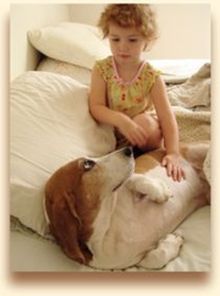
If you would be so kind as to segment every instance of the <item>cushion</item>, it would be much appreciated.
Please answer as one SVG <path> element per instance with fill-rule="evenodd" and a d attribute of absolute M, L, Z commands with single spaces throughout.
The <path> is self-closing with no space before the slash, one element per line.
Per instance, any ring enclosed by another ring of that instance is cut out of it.
<path fill-rule="evenodd" d="M 55 59 L 84 67 L 92 70 L 94 64 L 96 60 L 104 58 L 110 54 L 110 50 L 103 40 L 99 32 L 97 27 L 89 25 L 77 23 L 63 22 L 56 25 L 44 27 L 39 29 L 35 29 L 28 31 L 28 37 L 31 44 L 38 50 L 47 56 Z"/>
<path fill-rule="evenodd" d="M 37 68 L 37 71 L 51 72 L 58 73 L 60 74 L 69 76 L 74 79 L 86 85 L 90 85 L 91 79 L 91 70 L 72 64 L 65 62 L 60 61 L 50 58 L 46 57 L 42 59 Z"/>
<path fill-rule="evenodd" d="M 113 130 L 110 126 L 104 125 L 98 125 L 91 116 L 88 109 L 88 88 L 82 84 L 69 77 L 58 74 L 46 72 L 29 71 L 21 75 L 12 82 L 11 89 L 10 116 L 10 138 L 10 179 L 11 201 L 10 213 L 26 226 L 44 236 L 47 231 L 47 226 L 44 217 L 42 205 L 45 183 L 53 172 L 66 163 L 78 157 L 85 156 L 97 157 L 108 153 L 115 149 L 115 139 Z"/>

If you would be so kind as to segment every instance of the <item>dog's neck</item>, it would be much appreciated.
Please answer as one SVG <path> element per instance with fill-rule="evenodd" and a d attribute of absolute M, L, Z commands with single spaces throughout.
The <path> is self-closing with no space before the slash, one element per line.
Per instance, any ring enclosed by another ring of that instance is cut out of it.
<path fill-rule="evenodd" d="M 117 190 L 110 195 L 101 197 L 102 200 L 100 209 L 98 214 L 94 221 L 93 226 L 94 231 L 92 235 L 89 240 L 88 245 L 89 248 L 93 254 L 96 252 L 101 253 L 102 251 L 103 246 L 104 238 L 111 226 L 112 216 L 114 212 L 117 201 Z"/>

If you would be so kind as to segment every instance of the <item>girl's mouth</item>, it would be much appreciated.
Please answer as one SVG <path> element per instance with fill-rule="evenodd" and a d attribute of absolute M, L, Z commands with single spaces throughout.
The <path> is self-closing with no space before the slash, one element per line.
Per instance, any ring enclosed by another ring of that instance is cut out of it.
<path fill-rule="evenodd" d="M 120 54 L 119 56 L 122 58 L 129 58 L 130 56 L 126 54 Z"/>

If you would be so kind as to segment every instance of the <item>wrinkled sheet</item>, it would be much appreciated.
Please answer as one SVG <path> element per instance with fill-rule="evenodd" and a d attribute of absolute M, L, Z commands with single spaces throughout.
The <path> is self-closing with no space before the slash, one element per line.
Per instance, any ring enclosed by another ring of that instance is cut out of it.
<path fill-rule="evenodd" d="M 11 224 L 13 229 L 10 239 L 11 243 L 10 257 L 11 259 L 11 271 L 43 271 L 48 272 L 52 271 L 69 272 L 88 272 L 92 271 L 96 272 L 105 270 L 96 269 L 81 265 L 65 256 L 57 244 L 49 240 L 47 240 L 29 230 L 24 229 L 15 222 Z M 180 251 L 180 255 L 161 269 L 159 271 L 164 272 L 183 271 L 206 272 L 210 271 L 210 260 L 211 254 L 210 247 L 210 207 L 206 206 L 198 210 L 184 221 L 179 228 L 184 238 L 184 243 Z M 134 266 L 121 271 L 134 272 L 138 272 L 154 271 Z M 108 270 L 112 272 L 119 270 Z"/>
<path fill-rule="evenodd" d="M 210 65 L 206 64 L 197 73 L 181 84 L 168 86 L 168 95 L 174 110 L 178 122 L 180 133 L 180 140 L 185 142 L 205 140 L 210 140 L 210 124 L 211 120 L 210 105 Z M 11 270 L 16 271 L 102 271 L 78 264 L 69 259 L 63 254 L 58 246 L 54 242 L 45 239 L 33 232 L 24 228 L 17 220 L 12 221 L 11 244 Z M 184 239 L 184 243 L 179 256 L 160 271 L 195 271 L 206 272 L 210 270 L 210 206 L 198 210 L 185 220 L 180 227 Z M 211 152 L 209 150 L 204 165 L 204 172 L 207 179 L 210 183 L 210 156 Z M 140 271 L 146 271 L 146 269 L 135 267 L 136 266 L 122 270 L 127 272 Z"/>

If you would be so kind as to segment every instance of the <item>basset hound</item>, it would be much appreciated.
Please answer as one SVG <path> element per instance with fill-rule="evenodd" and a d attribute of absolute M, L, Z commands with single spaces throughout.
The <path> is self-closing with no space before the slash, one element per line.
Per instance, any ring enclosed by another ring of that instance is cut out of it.
<path fill-rule="evenodd" d="M 126 147 L 99 158 L 80 158 L 65 165 L 56 171 L 47 182 L 45 190 L 45 209 L 51 232 L 67 256 L 79 263 L 102 269 L 123 269 L 134 265 L 156 269 L 161 268 L 178 255 L 184 239 L 175 230 L 186 217 L 198 208 L 208 204 L 209 186 L 202 174 L 202 166 L 208 147 L 205 143 L 187 145 L 182 148 L 183 159 L 182 164 L 187 178 L 180 182 L 176 182 L 166 175 L 166 169 L 159 164 L 165 152 L 161 149 L 145 154 L 134 160 L 133 153 L 131 147 Z"/>

